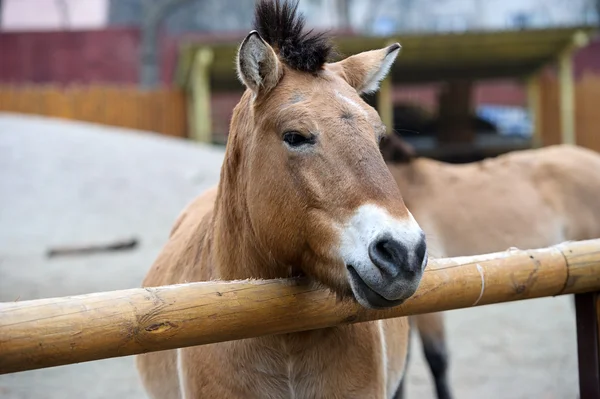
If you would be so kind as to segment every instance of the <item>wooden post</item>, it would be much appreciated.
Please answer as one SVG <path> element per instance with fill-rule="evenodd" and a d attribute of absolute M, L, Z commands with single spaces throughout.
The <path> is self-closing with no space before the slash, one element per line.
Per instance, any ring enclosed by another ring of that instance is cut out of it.
<path fill-rule="evenodd" d="M 575 294 L 576 313 L 578 356 L 579 382 L 580 395 L 580 399 L 595 399 L 600 398 L 600 363 L 599 340 L 599 325 L 598 318 L 600 315 L 598 305 L 600 298 L 597 292 L 595 293 Z"/>
<path fill-rule="evenodd" d="M 393 84 L 392 73 L 391 70 L 388 74 L 380 83 L 380 87 L 377 96 L 377 106 L 378 112 L 382 121 L 387 128 L 388 133 L 392 133 L 394 127 L 393 92 Z M 389 41 L 387 44 L 388 46 L 398 42 L 396 41 Z"/>
<path fill-rule="evenodd" d="M 382 121 L 387 128 L 388 133 L 392 133 L 394 127 L 393 124 L 393 106 L 392 89 L 393 87 L 392 83 L 392 79 L 389 74 L 380 84 L 380 88 L 378 93 L 377 102 L 378 111 Z"/>
<path fill-rule="evenodd" d="M 456 143 L 472 143 L 475 139 L 475 129 L 471 119 L 472 101 L 472 90 L 473 82 L 469 80 L 454 80 L 447 83 L 441 92 L 438 99 L 439 103 L 438 112 L 439 116 L 438 133 L 437 139 L 439 143 L 445 144 Z"/>
<path fill-rule="evenodd" d="M 316 289 L 305 280 L 284 280 L 211 281 L 150 288 L 141 288 L 69 297 L 45 299 L 0 304 L 0 374 L 211 343 L 330 327 L 357 322 L 441 311 L 531 298 L 600 291 L 600 239 L 572 242 L 544 249 L 522 251 L 516 250 L 478 256 L 431 260 L 416 293 L 401 305 L 385 310 L 367 310 L 351 300 L 340 301 L 328 290 Z"/>
<path fill-rule="evenodd" d="M 561 134 L 561 142 L 564 144 L 576 144 L 575 107 L 574 83 L 573 70 L 573 55 L 576 50 L 584 46 L 588 43 L 588 36 L 584 33 L 580 31 L 575 34 L 567 47 L 563 50 L 559 56 L 559 91 Z"/>
<path fill-rule="evenodd" d="M 539 73 L 535 73 L 527 79 L 527 94 L 528 106 L 532 123 L 532 130 L 531 147 L 536 148 L 543 146 L 543 139 L 541 129 L 541 110 L 540 87 L 540 80 Z"/>
<path fill-rule="evenodd" d="M 188 107 L 190 118 L 191 136 L 194 140 L 206 143 L 210 143 L 212 138 L 211 106 L 210 73 L 210 68 L 213 58 L 213 50 L 207 47 L 203 47 L 196 52 L 193 63 L 191 80 L 192 90 Z"/>
<path fill-rule="evenodd" d="M 574 87 L 572 65 L 572 51 L 568 50 L 561 54 L 559 60 L 559 92 L 561 131 L 561 142 L 564 144 L 575 144 L 576 142 L 575 132 Z"/>

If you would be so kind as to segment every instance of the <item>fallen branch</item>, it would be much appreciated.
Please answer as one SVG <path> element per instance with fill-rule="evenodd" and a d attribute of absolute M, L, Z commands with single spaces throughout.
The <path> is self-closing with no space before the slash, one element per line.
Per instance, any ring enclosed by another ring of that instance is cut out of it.
<path fill-rule="evenodd" d="M 117 241 L 105 244 L 95 244 L 79 246 L 70 246 L 66 247 L 52 248 L 47 251 L 47 257 L 49 258 L 58 256 L 75 255 L 91 254 L 95 253 L 108 252 L 130 250 L 136 248 L 139 242 L 135 237 L 130 239 Z"/>

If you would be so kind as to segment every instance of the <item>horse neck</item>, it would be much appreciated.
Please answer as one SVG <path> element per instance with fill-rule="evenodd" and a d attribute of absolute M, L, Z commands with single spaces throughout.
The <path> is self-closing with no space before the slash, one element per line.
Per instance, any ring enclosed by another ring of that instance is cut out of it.
<path fill-rule="evenodd" d="M 244 145 L 243 140 L 252 134 L 252 121 L 250 113 L 250 106 L 245 94 L 234 113 L 229 136 L 212 220 L 212 238 L 209 244 L 212 262 L 213 271 L 216 278 L 227 280 L 255 278 L 266 279 L 289 277 L 289 273 L 270 256 L 268 251 L 262 248 L 253 228 L 249 216 L 246 198 L 246 188 L 248 184 L 243 166 L 245 162 L 244 155 Z"/>

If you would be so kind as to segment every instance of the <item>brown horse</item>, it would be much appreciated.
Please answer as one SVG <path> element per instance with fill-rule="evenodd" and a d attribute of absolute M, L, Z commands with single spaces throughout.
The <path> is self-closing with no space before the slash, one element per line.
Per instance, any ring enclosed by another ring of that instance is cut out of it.
<path fill-rule="evenodd" d="M 571 240 L 582 240 L 600 237 L 600 153 L 569 145 L 552 146 L 535 150 L 517 151 L 479 162 L 456 165 L 415 157 L 413 151 L 393 133 L 382 142 L 382 152 L 403 195 L 405 203 L 426 233 L 430 253 L 438 257 L 467 256 L 502 251 L 512 247 L 531 249 L 550 246 Z M 447 377 L 448 363 L 442 312 L 411 317 L 418 328 L 426 359 L 434 377 L 438 398 L 450 398 Z"/>
<path fill-rule="evenodd" d="M 427 261 L 425 236 L 403 203 L 400 192 L 378 149 L 378 139 L 387 133 L 376 111 L 361 100 L 360 93 L 375 91 L 399 52 L 399 44 L 355 55 L 334 63 L 326 62 L 331 49 L 323 36 L 303 32 L 303 18 L 296 16 L 296 6 L 286 3 L 261 1 L 256 8 L 256 29 L 245 38 L 238 51 L 237 72 L 247 89 L 234 112 L 218 189 L 207 192 L 189 205 L 176 222 L 169 240 L 144 280 L 144 287 L 195 281 L 286 278 L 302 274 L 341 297 L 354 300 L 369 308 L 386 308 L 403 302 L 416 291 Z M 394 398 L 403 377 L 409 327 L 406 317 L 298 333 L 263 337 L 146 354 L 137 357 L 138 370 L 149 394 L 155 399 L 224 398 Z"/>

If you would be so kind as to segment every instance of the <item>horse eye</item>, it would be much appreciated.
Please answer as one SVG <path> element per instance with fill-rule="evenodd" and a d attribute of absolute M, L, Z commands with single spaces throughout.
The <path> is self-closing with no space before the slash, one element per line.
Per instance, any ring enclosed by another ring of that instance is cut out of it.
<path fill-rule="evenodd" d="M 283 137 L 284 142 L 286 142 L 289 146 L 294 147 L 298 147 L 304 145 L 311 145 L 315 143 L 315 136 L 307 137 L 298 132 L 292 131 L 290 132 L 286 132 Z"/>

